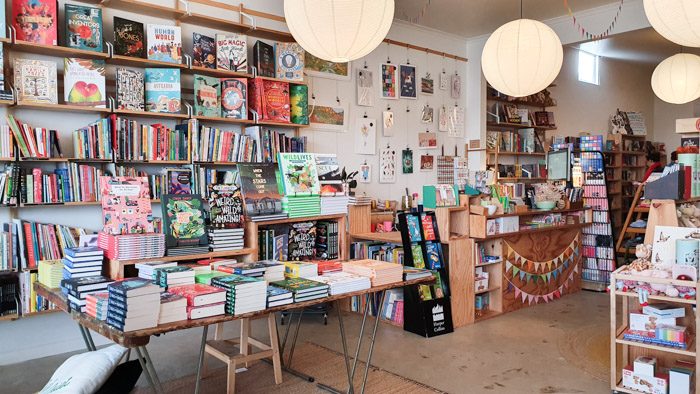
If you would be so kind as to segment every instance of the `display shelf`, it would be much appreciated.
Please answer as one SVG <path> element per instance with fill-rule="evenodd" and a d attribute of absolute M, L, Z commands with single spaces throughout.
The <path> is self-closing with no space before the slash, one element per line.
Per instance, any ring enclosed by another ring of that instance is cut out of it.
<path fill-rule="evenodd" d="M 76 201 L 74 202 L 66 202 L 44 203 L 22 203 L 18 206 L 22 208 L 41 207 L 47 207 L 70 206 L 90 206 L 99 205 L 102 203 L 98 201 Z"/>
<path fill-rule="evenodd" d="M 16 104 L 14 103 L 16 102 L 12 99 L 13 100 L 7 99 L 0 99 L 0 106 L 8 106 Z"/>
<path fill-rule="evenodd" d="M 547 154 L 543 152 L 516 152 L 500 151 L 487 149 L 486 152 L 488 154 L 497 154 L 500 156 L 526 156 L 541 157 L 545 157 Z"/>
<path fill-rule="evenodd" d="M 476 237 L 472 237 L 476 242 L 487 240 L 502 238 L 512 236 L 519 236 L 523 234 L 534 233 L 556 230 L 560 230 L 577 229 L 585 227 L 590 225 L 590 223 L 576 223 L 578 224 L 555 225 L 549 226 L 545 226 L 534 228 L 521 229 L 517 232 L 503 233 L 491 235 L 481 238 Z"/>
<path fill-rule="evenodd" d="M 224 78 L 228 77 L 233 78 L 241 78 L 239 77 L 251 78 L 252 74 L 247 73 L 221 69 L 214 69 L 205 67 L 197 66 L 193 66 L 189 68 L 188 67 L 187 72 L 191 74 L 198 74 Z"/>
<path fill-rule="evenodd" d="M 47 314 L 58 312 L 62 311 L 60 309 L 54 308 L 55 309 L 40 310 L 42 311 L 31 312 L 24 314 L 20 315 L 20 317 L 28 317 Z"/>
<path fill-rule="evenodd" d="M 121 109 L 116 109 L 112 112 L 119 115 L 138 117 L 165 118 L 180 119 L 188 119 L 188 114 L 176 113 L 152 112 L 148 111 L 141 111 Z"/>
<path fill-rule="evenodd" d="M 488 219 L 498 218 L 503 217 L 515 217 L 532 216 L 544 214 L 559 214 L 577 212 L 585 211 L 593 209 L 590 207 L 584 207 L 580 208 L 553 209 L 549 210 L 529 210 L 525 212 L 519 212 L 499 214 L 489 215 L 477 215 L 480 216 L 484 216 Z"/>
<path fill-rule="evenodd" d="M 496 261 L 492 261 L 484 263 L 479 263 L 475 264 L 475 267 L 482 267 L 491 266 L 495 264 L 499 264 L 503 262 L 503 260 L 500 260 Z"/>
<path fill-rule="evenodd" d="M 187 160 L 116 160 L 116 164 L 133 164 L 154 165 L 186 165 L 191 163 Z"/>
<path fill-rule="evenodd" d="M 105 107 L 105 108 L 86 106 L 67 104 L 62 103 L 56 104 L 33 103 L 27 102 L 19 102 L 13 105 L 15 108 L 54 111 L 82 112 L 89 113 L 109 113 L 110 109 Z"/>
<path fill-rule="evenodd" d="M 258 38 L 277 41 L 288 42 L 295 42 L 294 38 L 291 33 L 276 30 L 258 26 L 251 30 L 248 30 L 248 35 L 254 36 Z"/>
<path fill-rule="evenodd" d="M 10 46 L 13 51 L 49 56 L 86 58 L 91 59 L 106 59 L 110 56 L 107 53 L 80 49 L 54 45 L 48 45 L 19 40 L 15 40 Z"/>
<path fill-rule="evenodd" d="M 270 77 L 262 76 L 258 76 L 258 78 L 265 80 L 281 82 L 286 82 L 292 84 L 301 85 L 305 85 L 308 83 L 304 80 L 300 81 L 294 81 L 281 78 Z"/>
<path fill-rule="evenodd" d="M 168 262 L 188 261 L 218 258 L 232 257 L 252 254 L 257 252 L 257 248 L 244 248 L 239 250 L 227 251 L 211 252 L 198 254 L 171 256 L 165 256 L 157 258 L 137 259 L 109 260 L 110 264 L 116 262 L 125 266 L 132 265 L 143 262 L 159 261 Z"/>
<path fill-rule="evenodd" d="M 549 131 L 558 129 L 555 127 L 548 127 L 540 126 L 526 125 L 517 123 L 497 122 L 487 122 L 487 127 L 497 128 L 520 129 L 531 129 Z"/>
<path fill-rule="evenodd" d="M 206 15 L 202 13 L 190 12 L 191 13 L 186 13 L 179 17 L 180 22 L 191 25 L 195 25 L 221 31 L 230 32 L 247 33 L 252 27 L 248 25 L 240 22 L 236 22 L 231 19 L 222 18 Z M 216 15 L 218 13 L 212 13 Z"/>
<path fill-rule="evenodd" d="M 622 338 L 624 334 L 620 333 L 617 337 L 615 341 L 616 343 L 624 345 L 644 348 L 659 351 L 677 354 L 687 356 L 694 357 L 696 356 L 695 345 L 694 341 L 689 343 L 688 349 L 683 349 L 675 348 L 668 346 L 650 344 L 638 341 L 628 340 Z"/>
<path fill-rule="evenodd" d="M 696 301 L 694 298 L 688 299 L 682 298 L 648 294 L 647 298 L 651 300 L 657 300 L 659 301 L 670 302 L 688 304 L 695 305 Z M 639 298 L 639 293 L 620 291 L 616 291 L 616 294 L 622 296 L 634 298 Z"/>
<path fill-rule="evenodd" d="M 187 69 L 187 64 L 169 62 L 150 59 L 127 56 L 119 55 L 112 55 L 108 61 L 110 64 L 126 66 L 139 67 L 163 67 L 174 68 Z"/>
<path fill-rule="evenodd" d="M 548 178 L 538 177 L 497 177 L 497 181 L 546 181 L 547 179 Z"/>
<path fill-rule="evenodd" d="M 230 162 L 222 161 L 218 162 L 204 161 L 194 161 L 193 164 L 203 166 L 234 166 L 238 164 L 239 162 Z M 240 162 L 242 163 L 248 163 L 246 162 Z"/>
<path fill-rule="evenodd" d="M 618 381 L 618 385 L 613 389 L 616 391 L 621 393 L 632 394 L 644 394 L 643 392 L 627 388 L 621 385 L 622 384 L 621 379 L 619 383 Z"/>
<path fill-rule="evenodd" d="M 300 128 L 306 128 L 310 126 L 308 125 L 299 124 L 291 123 L 280 122 L 268 121 L 259 121 L 253 124 L 256 125 L 264 126 L 279 127 Z"/>
<path fill-rule="evenodd" d="M 333 215 L 323 215 L 303 217 L 293 218 L 285 218 L 273 220 L 265 221 L 258 221 L 254 222 L 258 227 L 272 225 L 281 224 L 294 223 L 308 221 L 313 221 L 336 220 L 347 216 L 344 214 L 337 214 Z"/>
<path fill-rule="evenodd" d="M 501 290 L 501 286 L 490 286 L 489 288 L 482 290 L 475 290 L 475 292 L 474 293 L 478 295 L 479 294 L 487 293 L 495 291 L 499 291 Z"/>
<path fill-rule="evenodd" d="M 145 15 L 162 18 L 177 19 L 185 15 L 185 11 L 171 7 L 159 5 L 143 1 L 135 0 L 103 0 L 97 2 L 104 7 L 113 10 L 117 10 L 134 13 L 141 15 Z"/>
<path fill-rule="evenodd" d="M 12 314 L 4 315 L 0 316 L 0 321 L 10 321 L 17 320 L 20 316 L 17 314 L 16 313 Z"/>
<path fill-rule="evenodd" d="M 491 101 L 495 101 L 512 104 L 526 106 L 540 108 L 547 108 L 557 106 L 554 104 L 546 105 L 542 103 L 535 103 L 517 99 L 513 100 L 503 97 L 498 96 L 488 95 L 487 100 Z"/>
<path fill-rule="evenodd" d="M 364 240 L 371 241 L 384 242 L 396 244 L 402 244 L 401 234 L 397 230 L 392 232 L 376 233 L 368 233 L 350 234 L 350 237 L 357 240 Z"/>
<path fill-rule="evenodd" d="M 55 162 L 66 163 L 70 160 L 67 158 L 61 158 L 63 157 L 55 158 L 43 158 L 29 157 L 31 158 L 20 157 L 18 162 Z"/>
<path fill-rule="evenodd" d="M 481 316 L 475 316 L 475 322 L 480 322 L 478 321 L 486 320 L 500 315 L 504 312 L 502 312 L 491 310 L 487 310 L 483 312 Z"/>
<path fill-rule="evenodd" d="M 237 124 L 248 125 L 253 124 L 253 121 L 245 119 L 238 119 L 228 118 L 209 116 L 196 115 L 191 118 L 201 121 L 210 122 L 217 122 L 224 123 Z"/>

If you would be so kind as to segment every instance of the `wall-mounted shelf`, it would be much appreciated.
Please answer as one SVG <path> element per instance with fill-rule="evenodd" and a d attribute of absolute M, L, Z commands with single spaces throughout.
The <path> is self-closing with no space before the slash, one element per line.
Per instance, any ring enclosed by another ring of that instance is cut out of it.
<path fill-rule="evenodd" d="M 43 55 L 65 57 L 73 57 L 93 59 L 106 59 L 110 56 L 107 53 L 66 47 L 63 46 L 39 44 L 25 41 L 16 40 L 10 44 L 13 51 Z"/>
<path fill-rule="evenodd" d="M 126 56 L 118 55 L 113 55 L 109 60 L 110 64 L 126 66 L 139 67 L 160 67 L 175 68 L 186 69 L 187 65 L 185 64 L 154 60 L 150 59 Z"/>
<path fill-rule="evenodd" d="M 139 111 L 131 110 L 117 109 L 112 112 L 119 115 L 138 117 L 166 118 L 179 119 L 188 119 L 188 114 L 176 113 L 152 112 L 146 111 Z"/>
<path fill-rule="evenodd" d="M 77 112 L 94 113 L 109 113 L 111 109 L 107 108 L 93 107 L 59 103 L 59 104 L 32 103 L 28 102 L 20 102 L 15 104 L 14 103 L 14 107 L 21 109 L 32 109 L 36 110 L 57 111 Z"/>

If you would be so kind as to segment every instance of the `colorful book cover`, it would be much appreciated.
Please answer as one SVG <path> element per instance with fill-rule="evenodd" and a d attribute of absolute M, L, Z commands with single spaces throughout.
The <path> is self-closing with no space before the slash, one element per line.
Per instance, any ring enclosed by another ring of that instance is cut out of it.
<path fill-rule="evenodd" d="M 0 91 L 4 91 L 5 89 L 5 84 L 4 65 L 4 50 L 3 43 L 0 42 Z M 0 37 L 5 37 L 2 35 L 0 35 Z M 0 20 L 0 25 L 2 25 L 1 21 Z M 0 12 L 1 15 L 3 13 L 1 12 Z"/>
<path fill-rule="evenodd" d="M 191 194 L 192 190 L 192 171 L 188 169 L 182 168 L 178 168 L 174 169 L 166 169 L 166 177 L 168 180 L 168 194 Z"/>
<path fill-rule="evenodd" d="M 247 72 L 247 38 L 245 35 L 232 33 L 233 34 L 216 34 L 217 69 L 229 70 L 237 72 Z"/>
<path fill-rule="evenodd" d="M 104 108 L 106 104 L 105 71 L 105 60 L 98 60 L 71 58 L 64 58 L 64 102 L 77 105 L 100 107 Z"/>
<path fill-rule="evenodd" d="M 193 32 L 193 54 L 192 59 L 194 67 L 202 67 L 212 69 L 216 69 L 216 41 L 213 37 L 206 36 L 196 32 Z"/>
<path fill-rule="evenodd" d="M 66 47 L 102 52 L 103 46 L 102 10 L 98 8 L 66 3 L 65 6 L 65 21 Z"/>
<path fill-rule="evenodd" d="M 282 79 L 293 81 L 303 81 L 304 59 L 305 50 L 298 43 L 280 42 L 275 43 L 276 61 L 276 77 Z"/>
<path fill-rule="evenodd" d="M 103 232 L 114 235 L 142 233 L 153 233 L 153 218 L 147 177 L 115 177 L 101 176 L 100 181 L 101 202 L 103 215 Z"/>
<path fill-rule="evenodd" d="M 117 68 L 116 73 L 116 94 L 117 108 L 121 109 L 139 111 L 144 111 L 145 107 L 144 100 L 144 84 L 145 76 L 143 71 L 123 68 Z"/>
<path fill-rule="evenodd" d="M 432 241 L 436 240 L 435 229 L 433 220 L 433 216 L 424 214 L 421 217 L 422 226 L 426 241 Z"/>
<path fill-rule="evenodd" d="M 428 242 L 426 245 L 426 251 L 428 259 L 428 268 L 432 270 L 436 270 L 442 268 L 442 250 L 440 244 L 432 242 Z"/>
<path fill-rule="evenodd" d="M 313 259 L 315 251 L 316 229 L 314 222 L 301 222 L 297 223 L 293 223 L 289 225 L 288 252 L 288 261 L 305 261 Z"/>
<path fill-rule="evenodd" d="M 12 0 L 12 25 L 16 32 L 16 39 L 22 41 L 27 41 L 32 43 L 48 45 L 57 45 L 57 29 L 58 21 L 57 0 Z"/>
<path fill-rule="evenodd" d="M 289 196 L 304 195 L 319 195 L 321 190 L 318 175 L 315 158 L 313 154 L 309 153 L 279 153 L 279 168 L 284 186 L 285 195 Z"/>
<path fill-rule="evenodd" d="M 275 58 L 273 46 L 259 40 L 254 44 L 253 53 L 253 61 L 257 71 L 257 75 L 267 77 L 276 77 Z"/>
<path fill-rule="evenodd" d="M 117 55 L 135 57 L 141 58 L 145 57 L 144 27 L 143 23 L 122 18 L 114 16 L 113 20 L 114 28 L 114 53 Z"/>
<path fill-rule="evenodd" d="M 221 117 L 225 118 L 242 119 L 247 119 L 247 78 L 221 78 Z"/>
<path fill-rule="evenodd" d="M 289 83 L 267 80 L 260 78 L 249 79 L 248 88 L 248 97 L 249 111 L 257 113 L 260 120 L 289 123 L 291 115 L 290 110 Z"/>
<path fill-rule="evenodd" d="M 17 90 L 17 99 L 18 103 L 28 103 L 57 104 L 57 67 L 55 61 L 44 61 L 31 59 L 17 58 L 14 63 L 14 85 Z"/>
<path fill-rule="evenodd" d="M 292 84 L 290 87 L 290 119 L 292 123 L 297 124 L 308 125 L 309 123 L 308 91 L 308 85 L 300 85 Z"/>
<path fill-rule="evenodd" d="M 147 24 L 147 59 L 180 64 L 182 60 L 181 28 L 178 26 Z"/>
<path fill-rule="evenodd" d="M 216 229 L 227 229 L 242 228 L 245 223 L 245 219 L 243 209 L 243 201 L 239 187 L 235 185 L 223 184 L 209 184 L 209 195 L 208 200 L 210 212 L 210 227 Z"/>
<path fill-rule="evenodd" d="M 156 68 L 145 68 L 145 88 L 146 110 L 152 112 L 180 113 L 181 108 L 180 69 Z"/>
<path fill-rule="evenodd" d="M 201 116 L 218 117 L 220 113 L 220 98 L 221 94 L 220 85 L 220 79 L 196 74 L 194 76 L 194 82 L 195 114 Z"/>
<path fill-rule="evenodd" d="M 327 284 L 319 282 L 304 278 L 289 278 L 282 281 L 273 282 L 269 283 L 274 286 L 289 290 L 295 293 L 307 290 L 312 290 L 318 288 L 320 289 L 325 288 L 329 288 Z"/>
<path fill-rule="evenodd" d="M 426 268 L 423 256 L 422 248 L 420 244 L 415 244 L 411 246 L 411 251 L 413 259 L 413 266 L 417 268 Z"/>
<path fill-rule="evenodd" d="M 414 215 L 406 215 L 407 224 L 410 238 L 411 242 L 418 242 L 422 241 L 421 233 L 420 228 L 420 222 L 418 217 Z"/>
<path fill-rule="evenodd" d="M 341 171 L 336 154 L 315 154 L 315 158 L 318 175 L 320 186 L 320 195 L 325 196 L 343 195 L 343 187 Z"/>
<path fill-rule="evenodd" d="M 276 176 L 276 165 L 273 163 L 239 163 L 238 167 L 241 185 L 241 190 L 244 198 L 246 213 L 249 216 L 257 216 L 275 214 L 282 212 L 282 203 Z"/>
<path fill-rule="evenodd" d="M 205 225 L 203 201 L 199 195 L 175 195 L 167 194 L 162 197 L 163 225 L 167 247 L 185 247 L 190 246 L 195 247 L 208 245 L 208 238 Z"/>

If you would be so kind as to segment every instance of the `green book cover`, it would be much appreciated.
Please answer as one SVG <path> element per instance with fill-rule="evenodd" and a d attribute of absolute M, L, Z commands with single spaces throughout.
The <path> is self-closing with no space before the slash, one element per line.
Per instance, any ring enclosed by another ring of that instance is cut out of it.
<path fill-rule="evenodd" d="M 308 85 L 302 85 L 290 84 L 290 108 L 291 122 L 296 124 L 309 125 L 308 93 Z"/>
<path fill-rule="evenodd" d="M 214 117 L 220 117 L 221 100 L 220 79 L 196 74 L 194 76 L 194 87 L 195 115 Z"/>
<path fill-rule="evenodd" d="M 228 274 L 223 272 L 217 271 L 210 271 L 212 272 L 207 272 L 199 273 L 195 274 L 195 283 L 210 285 L 213 278 L 215 278 L 223 276 L 227 276 Z"/>
<path fill-rule="evenodd" d="M 176 195 L 168 194 L 162 196 L 163 224 L 163 230 L 165 234 L 167 247 L 196 247 L 208 245 L 208 237 L 204 217 L 204 210 L 202 198 L 198 195 L 189 194 L 180 194 Z"/>
<path fill-rule="evenodd" d="M 273 282 L 269 283 L 273 286 L 280 287 L 294 292 L 295 293 L 301 293 L 328 287 L 326 284 L 304 278 L 289 278 L 282 281 Z"/>
<path fill-rule="evenodd" d="M 254 282 L 258 282 L 261 280 L 254 278 L 236 274 L 229 274 L 227 275 L 218 277 L 211 279 L 212 285 L 227 288 L 233 288 L 238 285 L 248 283 Z"/>
<path fill-rule="evenodd" d="M 425 265 L 423 257 L 422 249 L 420 244 L 415 244 L 411 246 L 411 251 L 414 263 L 414 267 L 419 268 L 426 268 Z"/>
<path fill-rule="evenodd" d="M 310 153 L 279 153 L 279 167 L 284 187 L 285 195 L 289 196 L 320 195 L 320 184 L 314 155 Z"/>

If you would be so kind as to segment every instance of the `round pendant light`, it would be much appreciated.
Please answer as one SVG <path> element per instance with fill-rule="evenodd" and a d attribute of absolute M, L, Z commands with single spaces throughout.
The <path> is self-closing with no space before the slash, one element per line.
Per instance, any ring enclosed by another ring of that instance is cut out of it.
<path fill-rule="evenodd" d="M 392 23 L 394 14 L 394 0 L 284 0 L 284 9 L 286 22 L 293 37 L 306 51 L 319 58 L 334 62 L 346 62 L 360 58 L 368 54 L 378 46 L 386 36 Z"/>
<path fill-rule="evenodd" d="M 643 3 L 645 12 L 648 19 L 653 28 L 660 34 L 667 39 L 679 45 L 691 47 L 700 47 L 700 1 L 696 0 L 644 0 Z"/>
<path fill-rule="evenodd" d="M 684 104 L 695 100 L 700 97 L 700 56 L 684 53 L 674 55 L 664 60 L 657 66 L 652 75 L 651 82 L 652 88 L 657 97 L 666 102 L 673 104 Z"/>
<path fill-rule="evenodd" d="M 505 24 L 498 28 L 488 39 L 483 50 L 481 62 L 483 72 L 487 81 L 500 92 L 515 97 L 524 97 L 538 92 L 549 86 L 559 73 L 563 60 L 563 51 L 561 41 L 555 32 L 548 26 L 538 21 L 527 19 L 519 19 Z"/>

